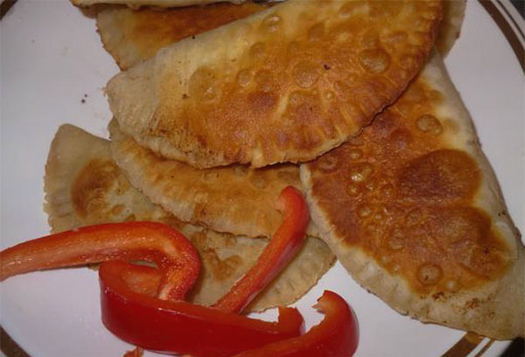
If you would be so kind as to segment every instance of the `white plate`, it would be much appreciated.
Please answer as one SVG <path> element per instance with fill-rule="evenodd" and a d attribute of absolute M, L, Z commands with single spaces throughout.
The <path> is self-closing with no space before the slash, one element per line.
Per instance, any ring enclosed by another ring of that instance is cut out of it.
<path fill-rule="evenodd" d="M 46 234 L 48 227 L 42 208 L 44 167 L 49 145 L 59 125 L 68 122 L 86 129 L 95 134 L 107 136 L 106 125 L 111 115 L 102 91 L 107 80 L 118 70 L 112 59 L 103 49 L 95 29 L 94 20 L 85 17 L 67 1 L 37 1 L 19 0 L 0 23 L 1 41 L 1 247 L 5 248 L 19 242 Z M 469 1 L 463 34 L 447 60 L 450 72 L 475 120 L 481 142 L 498 176 L 511 214 L 522 232 L 525 226 L 524 194 L 525 190 L 525 172 L 524 85 L 523 76 L 515 56 L 498 28 L 478 2 Z M 100 320 L 97 274 L 89 269 L 70 269 L 27 274 L 9 279 L 1 285 L 1 325 L 31 356 L 118 356 L 130 347 L 106 331 Z M 359 356 L 438 356 L 463 336 L 462 332 L 434 325 L 425 325 L 396 313 L 374 296 L 365 292 L 350 278 L 340 265 L 336 265 L 307 296 L 297 304 L 310 326 L 321 318 L 310 307 L 325 289 L 335 290 L 350 302 L 358 314 L 361 330 Z M 486 355 L 498 355 L 509 343 L 497 341 Z M 264 318 L 275 316 L 271 311 Z"/>

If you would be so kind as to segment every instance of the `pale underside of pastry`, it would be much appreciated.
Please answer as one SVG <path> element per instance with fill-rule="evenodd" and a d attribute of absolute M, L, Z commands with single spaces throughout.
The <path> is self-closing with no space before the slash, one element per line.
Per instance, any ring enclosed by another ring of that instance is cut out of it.
<path fill-rule="evenodd" d="M 181 7 L 193 5 L 203 5 L 220 2 L 228 2 L 236 4 L 240 4 L 246 0 L 70 0 L 72 4 L 82 7 L 86 7 L 101 4 L 105 4 L 126 5 L 133 9 L 139 8 L 144 6 L 148 6 L 162 8 L 177 7 Z"/>
<path fill-rule="evenodd" d="M 448 76 L 439 56 L 435 55 L 419 77 L 399 100 L 382 114 L 357 138 L 310 163 L 301 166 L 301 178 L 305 186 L 312 215 L 322 237 L 350 273 L 363 287 L 377 295 L 395 309 L 425 322 L 431 322 L 474 332 L 497 339 L 510 339 L 524 334 L 525 309 L 524 270 L 524 249 L 516 229 L 509 218 L 495 177 L 481 149 L 469 115 Z"/>
<path fill-rule="evenodd" d="M 97 28 L 105 49 L 111 54 L 121 69 L 125 70 L 154 56 L 160 49 L 187 37 L 207 31 L 259 11 L 266 9 L 268 5 L 247 2 L 239 5 L 228 3 L 221 3 L 204 6 L 193 6 L 181 8 L 167 9 L 163 11 L 148 9 L 134 10 L 124 7 L 111 7 L 100 11 L 97 15 Z"/>
<path fill-rule="evenodd" d="M 159 221 L 170 225 L 179 230 L 191 240 L 199 252 L 203 266 L 198 283 L 191 293 L 190 300 L 199 304 L 209 305 L 217 301 L 255 262 L 267 243 L 268 239 L 257 239 L 218 233 L 199 226 L 181 222 L 158 206 L 153 204 L 143 195 L 131 185 L 112 160 L 108 141 L 91 135 L 84 131 L 71 125 L 64 125 L 59 128 L 51 147 L 46 168 L 45 185 L 46 211 L 49 215 L 49 222 L 53 232 L 58 232 L 82 226 L 110 222 L 135 221 Z M 260 311 L 274 306 L 291 304 L 305 294 L 331 266 L 335 259 L 325 243 L 315 238 L 307 238 L 305 245 L 297 256 L 281 274 L 249 307 L 249 311 Z"/>
<path fill-rule="evenodd" d="M 260 167 L 279 162 L 296 162 L 310 160 L 341 144 L 370 122 L 374 115 L 397 98 L 420 69 L 432 47 L 441 17 L 441 3 L 435 0 L 415 1 L 391 1 L 289 0 L 265 10 L 196 36 L 188 38 L 160 50 L 155 57 L 115 76 L 108 84 L 107 91 L 110 107 L 122 130 L 140 143 L 165 157 L 180 160 L 200 168 L 205 168 L 238 163 Z"/>
<path fill-rule="evenodd" d="M 111 137 L 111 147 L 114 159 L 133 185 L 146 195 L 151 201 L 161 206 L 180 220 L 205 226 L 216 231 L 251 237 L 271 237 L 283 219 L 275 207 L 280 193 L 286 186 L 293 186 L 302 190 L 298 166 L 289 164 L 283 164 L 266 168 L 254 169 L 239 165 L 233 167 L 213 168 L 200 170 L 175 160 L 167 160 L 155 155 L 152 151 L 137 144 L 133 138 L 122 133 L 114 119 L 109 126 Z M 314 237 L 318 235 L 316 228 L 311 223 L 307 232 Z"/>

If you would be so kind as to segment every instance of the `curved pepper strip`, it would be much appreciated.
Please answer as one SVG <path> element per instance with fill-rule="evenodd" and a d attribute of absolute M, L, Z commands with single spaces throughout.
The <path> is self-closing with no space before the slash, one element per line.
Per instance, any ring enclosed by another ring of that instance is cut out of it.
<path fill-rule="evenodd" d="M 158 298 L 176 300 L 183 299 L 188 291 L 192 288 L 199 274 L 200 266 L 200 260 L 197 251 L 193 246 L 182 234 L 166 225 L 152 222 L 127 222 L 96 225 L 81 228 L 47 236 L 22 243 L 0 252 L 0 282 L 13 275 L 39 270 L 88 264 L 114 260 L 143 260 L 155 263 L 159 268 L 162 274 L 162 278 L 158 285 Z"/>
<path fill-rule="evenodd" d="M 302 193 L 292 186 L 287 186 L 281 193 L 279 197 L 278 204 L 280 209 L 283 213 L 283 221 L 265 249 L 259 257 L 255 265 L 238 281 L 234 285 L 227 294 L 220 299 L 213 307 L 224 312 L 231 312 L 240 313 L 257 295 L 262 290 L 272 281 L 293 258 L 301 248 L 306 235 L 306 231 L 309 220 L 309 214 L 307 205 L 303 197 Z"/>
<path fill-rule="evenodd" d="M 213 309 L 177 301 L 164 301 L 160 299 L 180 300 L 195 282 L 199 268 L 197 254 L 189 242 L 182 235 L 166 226 L 147 222 L 103 225 L 88 227 L 42 238 L 15 246 L 0 253 L 1 268 L 0 281 L 13 275 L 35 270 L 108 261 L 100 266 L 104 323 L 115 334 L 125 340 L 149 349 L 168 352 L 189 353 L 195 356 L 226 356 L 270 342 L 300 335 L 303 317 L 294 309 L 281 309 L 278 323 L 270 323 L 246 318 L 229 312 L 239 312 L 272 280 L 299 249 L 303 241 L 309 217 L 307 207 L 302 196 L 296 189 L 289 187 L 282 191 L 280 202 L 284 210 L 284 221 L 256 265 Z M 114 259 L 154 261 L 163 273 L 151 268 L 127 264 Z M 162 235 L 174 235 L 176 239 L 171 243 Z M 143 322 L 138 326 L 133 324 L 134 320 Z M 192 332 L 185 335 L 181 330 Z M 148 329 L 143 325 L 149 321 Z"/>
<path fill-rule="evenodd" d="M 253 327 L 254 320 L 262 326 L 270 327 L 269 323 L 250 319 L 230 313 L 239 313 L 276 276 L 301 248 L 309 219 L 309 215 L 306 203 L 301 193 L 293 187 L 288 187 L 282 191 L 279 200 L 284 217 L 282 223 L 252 269 L 211 309 L 189 304 L 178 303 L 169 309 L 159 307 L 160 312 L 154 308 L 163 302 L 148 300 L 143 296 L 130 296 L 124 285 L 117 285 L 112 294 L 108 295 L 107 284 L 115 280 L 107 277 L 116 276 L 103 274 L 111 263 L 104 264 L 100 270 L 100 282 L 105 285 L 102 296 L 103 320 L 106 327 L 122 339 L 145 348 L 170 353 L 186 353 L 196 356 L 226 356 L 267 343 L 269 338 L 275 341 L 285 339 L 286 334 L 300 335 L 303 320 L 297 310 L 281 309 L 278 325 L 282 325 L 278 334 L 270 329 L 258 331 L 259 337 L 252 331 L 241 331 L 230 325 L 231 321 L 243 321 Z M 137 267 L 131 276 L 138 277 L 141 267 Z M 159 321 L 162 321 L 162 332 L 158 332 Z M 155 321 L 155 326 L 148 327 L 151 321 Z M 122 274 L 126 271 L 122 266 L 119 270 Z M 201 318 L 203 313 L 208 314 L 206 319 Z M 208 328 L 204 332 L 201 328 Z"/>
<path fill-rule="evenodd" d="M 350 307 L 340 296 L 333 292 L 329 291 L 325 291 L 322 297 L 318 300 L 318 304 L 314 306 L 320 311 L 325 314 L 325 318 L 317 325 L 311 328 L 307 333 L 302 336 L 269 344 L 259 349 L 249 350 L 236 355 L 234 357 L 321 357 L 349 357 L 353 355 L 357 348 L 359 335 L 357 319 L 353 311 Z"/>
<path fill-rule="evenodd" d="M 291 186 L 287 186 L 280 194 L 278 203 L 279 207 L 283 213 L 283 221 L 258 259 L 256 264 L 233 286 L 231 290 L 213 306 L 221 311 L 237 312 L 241 312 L 256 296 L 261 291 L 273 280 L 292 259 L 302 247 L 306 235 L 306 231 L 309 220 L 309 211 L 301 192 Z"/>
<path fill-rule="evenodd" d="M 132 290 L 127 279 L 122 276 L 139 276 L 147 273 L 150 267 L 132 265 L 117 261 L 103 263 L 99 270 L 101 288 L 102 316 L 104 325 L 117 336 L 126 341 L 150 350 L 168 353 L 186 353 L 196 357 L 215 357 L 230 356 L 245 350 L 259 347 L 272 342 L 298 336 L 304 320 L 296 309 L 288 308 L 280 308 L 278 322 L 269 322 L 252 319 L 237 314 L 224 312 L 211 308 L 192 304 L 182 301 L 164 301 Z"/>

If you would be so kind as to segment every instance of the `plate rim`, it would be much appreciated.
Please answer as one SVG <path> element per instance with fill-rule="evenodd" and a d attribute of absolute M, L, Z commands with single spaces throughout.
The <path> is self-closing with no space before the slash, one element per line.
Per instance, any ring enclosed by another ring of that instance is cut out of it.
<path fill-rule="evenodd" d="M 525 29 L 525 20 L 519 13 L 510 0 L 478 0 L 484 10 L 489 14 L 493 21 L 498 27 L 511 47 L 521 67 L 523 73 L 525 74 L 525 34 L 522 29 Z M 11 338 L 5 329 L 0 324 L 0 357 L 2 353 L 8 357 L 26 357 L 30 356 L 15 340 Z M 16 6 L 17 0 L 2 0 L 0 4 L 0 22 L 8 11 L 13 11 L 12 9 Z M 508 349 L 506 350 L 510 350 L 512 346 L 520 338 L 510 341 Z M 470 333 L 466 333 L 455 345 L 451 346 L 451 349 L 463 340 Z M 490 338 L 487 347 L 484 351 L 490 349 Z M 483 340 L 487 342 L 485 337 L 478 342 L 481 344 Z M 451 0 L 454 1 L 464 1 L 462 0 Z"/>

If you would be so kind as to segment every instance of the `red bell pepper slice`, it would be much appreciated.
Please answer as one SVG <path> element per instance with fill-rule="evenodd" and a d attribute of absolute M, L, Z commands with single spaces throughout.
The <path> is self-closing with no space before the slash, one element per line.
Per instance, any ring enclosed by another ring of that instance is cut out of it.
<path fill-rule="evenodd" d="M 162 280 L 157 283 L 159 298 L 176 300 L 183 299 L 198 277 L 200 266 L 199 256 L 192 244 L 180 233 L 164 224 L 149 222 L 128 222 L 97 225 L 77 229 L 47 236 L 19 244 L 0 252 L 0 281 L 11 276 L 32 271 L 102 262 L 112 260 L 143 260 L 156 263 L 162 273 Z"/>
<path fill-rule="evenodd" d="M 302 336 L 269 344 L 259 349 L 249 350 L 236 355 L 234 357 L 321 357 L 349 357 L 353 355 L 357 348 L 359 335 L 357 319 L 352 309 L 340 296 L 333 292 L 329 291 L 325 291 L 315 307 L 325 314 L 325 318 L 317 325 L 311 328 L 307 333 Z"/>
<path fill-rule="evenodd" d="M 292 186 L 288 186 L 280 194 L 278 203 L 283 213 L 283 221 L 273 236 L 270 242 L 258 259 L 256 264 L 233 286 L 231 290 L 213 306 L 221 311 L 237 312 L 241 312 L 256 296 L 261 291 L 272 281 L 291 260 L 301 248 L 305 238 L 307 226 L 309 221 L 309 213 L 307 205 L 301 192 Z"/>
<path fill-rule="evenodd" d="M 167 352 L 190 353 L 195 356 L 228 356 L 245 350 L 259 347 L 267 343 L 298 336 L 302 326 L 302 317 L 295 309 L 281 308 L 278 323 L 273 323 L 249 319 L 230 312 L 240 312 L 279 272 L 300 248 L 303 241 L 309 218 L 306 204 L 300 192 L 290 186 L 283 191 L 279 200 L 284 210 L 284 221 L 255 265 L 213 309 L 178 301 L 164 301 L 165 299 L 181 300 L 194 283 L 199 271 L 199 263 L 196 251 L 182 235 L 166 226 L 150 222 L 98 225 L 53 235 L 17 245 L 0 253 L 1 267 L 0 280 L 16 274 L 36 270 L 107 261 L 100 266 L 101 297 L 104 325 L 122 339 L 148 349 Z M 160 270 L 142 266 L 131 265 L 117 260 L 145 260 L 155 262 Z"/>
<path fill-rule="evenodd" d="M 133 267 L 134 271 L 114 268 L 115 273 L 111 275 L 104 274 L 110 263 L 105 263 L 100 270 L 100 282 L 105 286 L 114 285 L 114 295 L 108 295 L 108 288 L 103 288 L 103 321 L 107 328 L 122 339 L 145 348 L 165 352 L 189 353 L 194 356 L 226 356 L 267 343 L 269 337 L 274 341 L 285 339 L 285 334 L 298 336 L 302 326 L 302 318 L 296 310 L 281 309 L 278 324 L 286 324 L 287 332 L 282 331 L 277 334 L 268 329 L 269 323 L 245 318 L 231 313 L 241 311 L 282 269 L 293 257 L 302 246 L 309 217 L 307 206 L 300 192 L 291 186 L 281 192 L 279 201 L 284 214 L 283 222 L 259 258 L 255 266 L 211 309 L 179 302 L 172 306 L 160 308 L 161 302 L 149 299 L 146 304 L 144 295 L 130 296 L 125 285 L 115 285 L 114 280 L 107 277 L 128 274 L 136 280 L 142 267 Z M 243 331 L 223 325 L 232 321 L 244 321 L 251 324 L 255 321 L 265 328 L 257 332 L 264 334 L 258 337 L 249 330 Z M 162 332 L 158 332 L 159 321 L 163 321 Z M 155 321 L 154 327 L 147 328 L 149 321 Z M 207 318 L 199 318 L 200 314 L 206 314 Z M 137 291 L 131 286 L 128 281 L 127 287 Z M 188 318 L 183 321 L 181 316 Z"/>
<path fill-rule="evenodd" d="M 192 304 L 182 301 L 165 301 L 134 291 L 130 286 L 129 277 L 144 275 L 154 268 L 127 264 L 123 262 L 113 261 L 102 264 L 99 270 L 101 288 L 102 316 L 104 325 L 117 336 L 126 341 L 150 350 L 168 353 L 186 353 L 196 357 L 214 356 L 215 357 L 230 356 L 245 350 L 259 347 L 272 342 L 297 336 L 300 334 L 303 321 L 298 311 L 291 308 L 280 308 L 278 322 L 269 322 L 252 319 L 236 314 L 224 312 L 211 308 Z"/>

